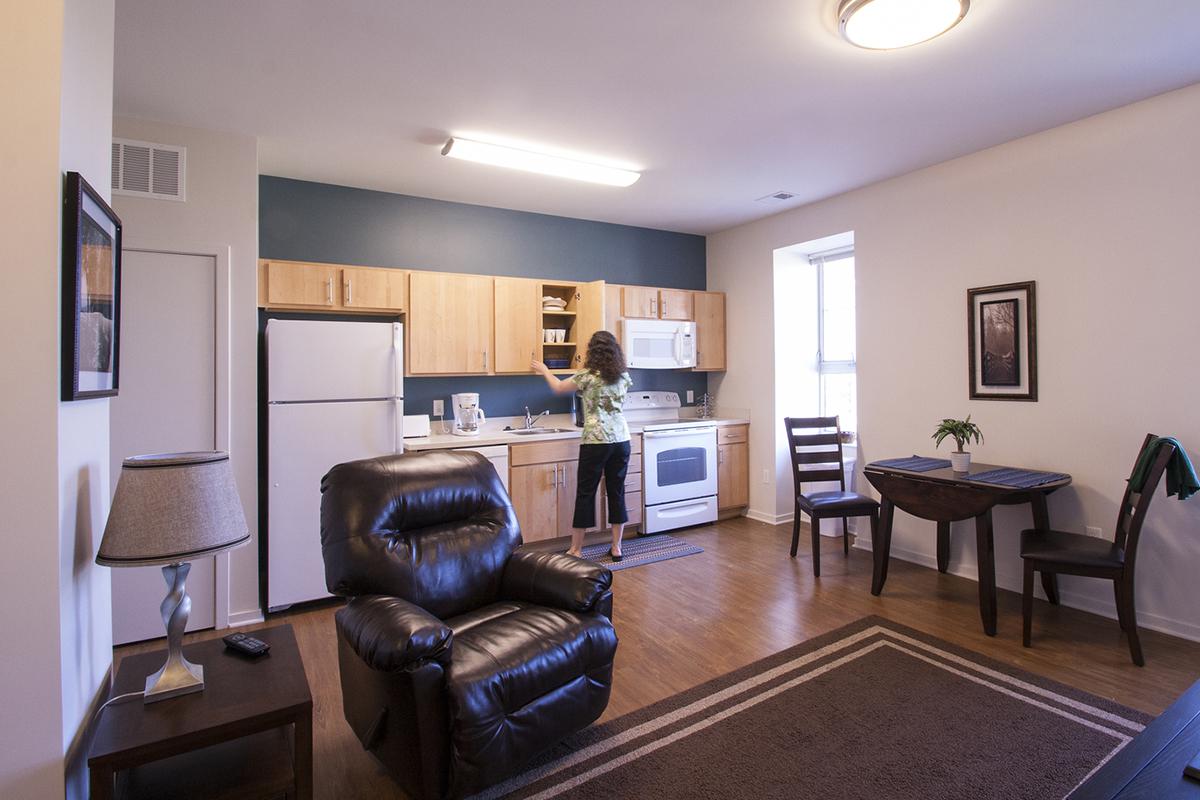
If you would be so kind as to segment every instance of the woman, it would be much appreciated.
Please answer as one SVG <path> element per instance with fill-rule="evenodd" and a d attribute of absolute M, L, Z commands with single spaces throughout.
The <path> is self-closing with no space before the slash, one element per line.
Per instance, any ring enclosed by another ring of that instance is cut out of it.
<path fill-rule="evenodd" d="M 585 529 L 595 526 L 595 496 L 601 476 L 605 478 L 609 520 L 612 524 L 612 543 L 609 555 L 615 563 L 622 560 L 621 546 L 624 527 L 628 518 L 625 503 L 625 480 L 630 454 L 630 433 L 621 409 L 632 380 L 627 372 L 623 353 L 614 336 L 605 330 L 593 334 L 588 344 L 584 367 L 566 380 L 557 379 L 541 361 L 533 361 L 531 367 L 543 376 L 555 394 L 570 394 L 578 391 L 582 394 L 584 420 L 578 467 L 577 489 L 571 543 L 568 554 L 581 558 Z"/>

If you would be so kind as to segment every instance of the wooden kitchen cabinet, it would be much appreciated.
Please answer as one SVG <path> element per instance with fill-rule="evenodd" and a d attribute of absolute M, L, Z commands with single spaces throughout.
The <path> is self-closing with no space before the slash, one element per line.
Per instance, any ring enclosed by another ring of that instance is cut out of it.
<path fill-rule="evenodd" d="M 413 272 L 410 277 L 409 302 L 406 330 L 408 375 L 457 374 L 490 374 L 494 372 L 494 355 L 492 346 L 494 311 L 494 281 L 493 277 L 429 272 Z"/>
<path fill-rule="evenodd" d="M 658 292 L 658 317 L 662 319 L 686 321 L 694 320 L 693 303 L 693 292 L 685 290 L 661 289 Z"/>
<path fill-rule="evenodd" d="M 494 286 L 494 315 L 495 373 L 500 374 L 531 373 L 530 362 L 538 356 L 541 333 L 540 317 L 541 307 L 538 282 L 530 279 L 497 277 Z"/>
<path fill-rule="evenodd" d="M 300 307 L 316 309 L 337 308 L 341 303 L 341 269 L 338 265 L 270 260 L 262 260 L 260 272 L 260 304 L 267 306 Z"/>
<path fill-rule="evenodd" d="M 725 294 L 720 292 L 695 292 L 693 297 L 694 313 L 696 324 L 697 348 L 696 371 L 720 371 L 726 369 Z"/>
<path fill-rule="evenodd" d="M 718 511 L 748 506 L 749 500 L 748 425 L 737 425 L 718 428 Z"/>
<path fill-rule="evenodd" d="M 557 497 L 559 493 L 557 464 L 534 464 L 510 467 L 509 480 L 509 492 L 521 531 L 524 543 L 554 538 L 560 535 Z"/>
<path fill-rule="evenodd" d="M 408 275 L 406 270 L 357 267 L 342 267 L 341 276 L 343 305 L 346 309 L 380 311 L 390 311 L 398 314 L 406 310 Z"/>
<path fill-rule="evenodd" d="M 658 318 L 658 289 L 654 288 L 637 286 L 622 286 L 621 291 L 621 316 L 627 318 L 647 318 L 654 319 Z"/>

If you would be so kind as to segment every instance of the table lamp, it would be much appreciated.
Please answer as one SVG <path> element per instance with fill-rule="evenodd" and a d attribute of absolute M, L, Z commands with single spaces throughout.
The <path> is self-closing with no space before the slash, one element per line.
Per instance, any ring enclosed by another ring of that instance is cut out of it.
<path fill-rule="evenodd" d="M 227 453 L 214 451 L 143 455 L 125 458 L 96 561 L 100 565 L 115 567 L 161 565 L 168 592 L 160 607 L 168 641 L 168 657 L 161 669 L 146 678 L 144 702 L 149 703 L 204 690 L 203 667 L 189 662 L 183 656 L 182 641 L 192 604 L 185 588 L 191 560 L 206 557 L 247 543 L 250 537 Z"/>

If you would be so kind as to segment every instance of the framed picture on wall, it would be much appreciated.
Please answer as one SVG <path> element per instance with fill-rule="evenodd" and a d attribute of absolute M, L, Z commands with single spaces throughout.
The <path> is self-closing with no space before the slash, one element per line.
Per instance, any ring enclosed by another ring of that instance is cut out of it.
<path fill-rule="evenodd" d="M 968 344 L 971 399 L 1024 400 L 1037 401 L 1036 322 L 1036 302 L 1035 281 L 968 289 Z"/>
<path fill-rule="evenodd" d="M 70 400 L 116 396 L 118 392 L 119 362 L 121 222 L 110 207 L 79 173 L 68 171 L 65 181 L 62 256 L 63 262 L 62 331 L 62 400 Z"/>

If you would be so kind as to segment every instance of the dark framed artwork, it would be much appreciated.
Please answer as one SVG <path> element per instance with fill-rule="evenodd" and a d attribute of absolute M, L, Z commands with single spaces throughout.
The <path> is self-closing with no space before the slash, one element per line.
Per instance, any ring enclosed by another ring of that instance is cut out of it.
<path fill-rule="evenodd" d="M 118 217 L 98 193 L 77 172 L 67 172 L 64 185 L 62 334 L 62 400 L 71 400 L 116 396 L 118 392 L 119 362 L 121 234 L 122 226 Z"/>
<path fill-rule="evenodd" d="M 1024 400 L 1037 401 L 1036 322 L 1036 285 L 1033 281 L 968 289 L 968 344 L 971 399 Z"/>

